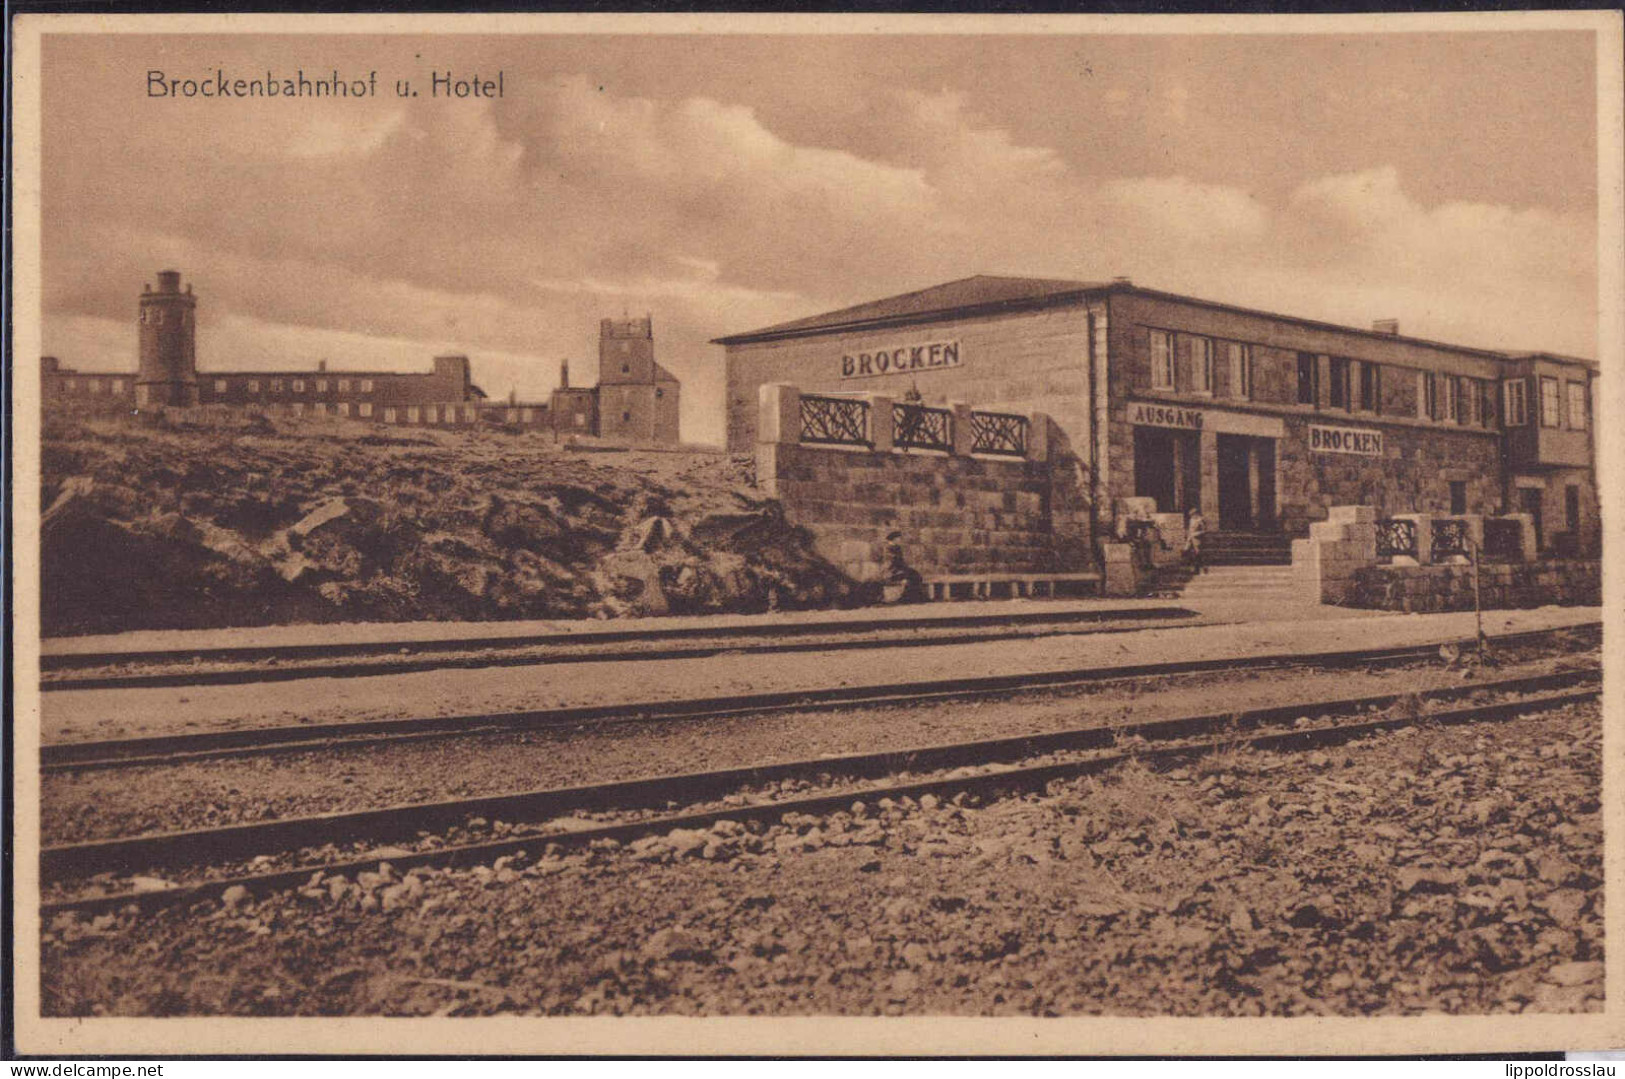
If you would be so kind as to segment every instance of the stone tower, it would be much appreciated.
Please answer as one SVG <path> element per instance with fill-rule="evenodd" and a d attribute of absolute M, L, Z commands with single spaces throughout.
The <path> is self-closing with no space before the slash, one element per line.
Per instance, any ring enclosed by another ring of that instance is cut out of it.
<path fill-rule="evenodd" d="M 135 385 L 137 408 L 196 405 L 198 399 L 195 351 L 195 301 L 190 284 L 181 292 L 179 271 L 159 271 L 157 290 L 144 286 L 139 309 L 139 369 Z"/>
<path fill-rule="evenodd" d="M 655 378 L 654 346 L 652 336 L 652 317 L 640 319 L 602 319 L 600 325 L 599 384 L 636 383 L 652 383 Z"/>

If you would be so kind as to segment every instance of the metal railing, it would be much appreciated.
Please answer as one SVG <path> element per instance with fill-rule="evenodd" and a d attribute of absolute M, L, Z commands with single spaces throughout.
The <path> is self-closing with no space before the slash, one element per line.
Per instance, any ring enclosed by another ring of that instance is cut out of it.
<path fill-rule="evenodd" d="M 1414 520 L 1388 518 L 1377 521 L 1377 553 L 1379 557 L 1388 558 L 1399 556 L 1416 557 L 1418 549 L 1417 540 L 1417 524 Z"/>
<path fill-rule="evenodd" d="M 856 398 L 834 397 L 803 394 L 800 399 L 800 442 L 811 443 L 867 446 L 871 444 L 868 435 L 868 401 Z"/>
<path fill-rule="evenodd" d="M 1023 457 L 1027 455 L 1029 421 L 1027 417 L 1015 414 L 972 411 L 971 416 L 972 442 L 972 453 Z"/>
<path fill-rule="evenodd" d="M 909 403 L 894 403 L 892 407 L 894 428 L 893 441 L 897 447 L 931 449 L 951 452 L 953 448 L 953 416 L 950 410 Z"/>
<path fill-rule="evenodd" d="M 1443 556 L 1459 555 L 1468 556 L 1469 532 L 1466 521 L 1452 518 L 1443 518 L 1432 520 L 1431 552 L 1434 561 Z"/>

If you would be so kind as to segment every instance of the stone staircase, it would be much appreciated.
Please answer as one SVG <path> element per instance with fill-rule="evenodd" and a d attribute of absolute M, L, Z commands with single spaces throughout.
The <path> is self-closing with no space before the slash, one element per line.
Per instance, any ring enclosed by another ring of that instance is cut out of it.
<path fill-rule="evenodd" d="M 1190 601 L 1220 600 L 1264 604 L 1305 602 L 1291 564 L 1210 565 L 1208 572 L 1195 576 L 1183 571 L 1178 577 L 1184 579 L 1177 586 L 1179 598 Z M 1167 587 L 1162 581 L 1158 586 Z"/>
<path fill-rule="evenodd" d="M 1259 533 L 1228 531 L 1211 531 L 1204 536 L 1203 547 L 1206 562 L 1210 567 L 1227 566 L 1291 566 L 1291 537 L 1280 533 Z"/>

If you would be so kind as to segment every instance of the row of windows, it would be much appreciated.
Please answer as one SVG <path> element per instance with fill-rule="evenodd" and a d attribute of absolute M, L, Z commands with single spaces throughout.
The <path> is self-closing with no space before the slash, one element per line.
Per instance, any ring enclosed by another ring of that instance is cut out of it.
<path fill-rule="evenodd" d="M 474 423 L 480 419 L 482 411 L 491 414 L 499 410 L 480 408 L 470 405 L 418 406 L 376 408 L 372 402 L 312 403 L 293 402 L 281 407 L 291 416 L 322 415 L 368 419 L 376 417 L 387 423 L 424 423 L 431 424 Z M 515 424 L 530 424 L 546 418 L 548 411 L 545 407 L 513 407 L 501 410 L 504 422 Z M 576 427 L 587 427 L 587 415 L 578 413 L 573 418 Z"/>
<path fill-rule="evenodd" d="M 1541 427 L 1557 428 L 1562 426 L 1563 401 L 1559 397 L 1560 392 L 1566 392 L 1567 414 L 1567 427 L 1572 430 L 1586 430 L 1587 421 L 1586 384 L 1579 381 L 1569 381 L 1560 389 L 1559 378 L 1548 376 L 1540 376 Z M 1521 388 L 1523 380 L 1516 380 Z"/>
<path fill-rule="evenodd" d="M 125 393 L 125 378 L 78 378 L 70 377 L 62 379 L 60 384 L 62 392 L 75 393 L 86 391 L 92 394 L 99 394 L 106 392 L 115 395 Z"/>
<path fill-rule="evenodd" d="M 161 307 L 141 307 L 139 318 L 140 323 L 160 325 L 165 323 L 165 309 Z M 184 308 L 179 311 L 179 324 L 183 326 L 191 325 L 193 317 L 193 311 Z"/>
<path fill-rule="evenodd" d="M 1329 408 L 1376 413 L 1382 412 L 1382 365 L 1331 355 L 1325 368 L 1329 382 L 1322 397 L 1320 355 L 1299 351 L 1296 368 L 1296 401 L 1317 408 L 1323 399 Z M 1416 418 L 1493 428 L 1496 415 L 1493 381 L 1417 370 Z M 1210 395 L 1214 393 L 1215 342 L 1202 336 L 1188 336 L 1191 364 L 1183 380 L 1177 362 L 1176 335 L 1169 331 L 1150 331 L 1152 389 Z M 1546 427 L 1561 427 L 1565 403 L 1569 429 L 1585 430 L 1587 419 L 1585 383 L 1571 380 L 1562 388 L 1557 378 L 1541 376 L 1541 424 Z M 1253 361 L 1251 345 L 1223 341 L 1224 359 L 1229 371 L 1229 397 L 1251 400 L 1253 393 Z M 1506 426 L 1523 426 L 1529 422 L 1526 381 L 1521 378 L 1503 381 L 1501 417 Z"/>
<path fill-rule="evenodd" d="M 1327 364 L 1329 384 L 1326 388 L 1327 407 L 1353 412 L 1358 411 L 1377 413 L 1381 411 L 1382 386 L 1381 365 L 1332 355 Z M 1298 352 L 1296 362 L 1297 403 L 1317 406 L 1320 399 L 1320 366 L 1318 353 Z"/>
<path fill-rule="evenodd" d="M 321 379 L 310 380 L 273 378 L 265 381 L 270 393 L 283 393 L 285 381 L 293 393 L 306 393 L 308 385 L 313 381 L 315 393 L 328 393 L 330 384 L 336 385 L 336 391 L 342 393 L 351 392 L 353 384 L 358 392 L 369 393 L 374 391 L 374 380 L 341 378 L 335 380 Z M 216 394 L 227 394 L 229 384 L 227 379 L 214 379 L 212 388 Z M 250 379 L 246 381 L 247 393 L 261 393 L 262 380 Z"/>
<path fill-rule="evenodd" d="M 1153 389 L 1178 390 L 1175 335 L 1167 331 L 1151 331 L 1152 379 Z M 1191 366 L 1190 371 L 1191 385 L 1184 387 L 1188 392 L 1211 395 L 1214 391 L 1214 341 L 1205 337 L 1190 337 Z M 1249 399 L 1252 395 L 1252 363 L 1251 346 L 1233 342 L 1225 342 L 1224 362 L 1228 365 L 1230 396 Z"/>

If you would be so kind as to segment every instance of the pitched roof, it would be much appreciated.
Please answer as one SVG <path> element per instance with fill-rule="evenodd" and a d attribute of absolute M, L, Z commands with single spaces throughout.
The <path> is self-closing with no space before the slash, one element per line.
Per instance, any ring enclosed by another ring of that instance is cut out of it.
<path fill-rule="evenodd" d="M 717 339 L 712 343 L 729 344 L 766 337 L 814 332 L 960 310 L 1029 302 L 1076 294 L 1106 285 L 1072 280 L 988 275 L 977 275 L 924 289 Z"/>

